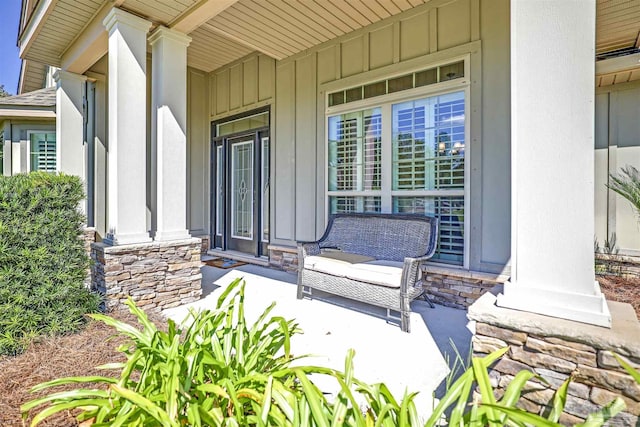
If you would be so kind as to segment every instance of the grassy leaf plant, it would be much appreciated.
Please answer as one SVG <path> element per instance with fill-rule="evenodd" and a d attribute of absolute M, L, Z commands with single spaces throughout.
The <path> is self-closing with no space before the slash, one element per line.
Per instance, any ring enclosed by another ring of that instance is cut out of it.
<path fill-rule="evenodd" d="M 237 279 L 221 295 L 214 310 L 193 312 L 183 331 L 170 319 L 167 332 L 159 330 L 131 300 L 126 303 L 137 318 L 141 329 L 100 314 L 93 314 L 92 318 L 105 322 L 130 339 L 130 343 L 119 348 L 127 357 L 127 362 L 108 364 L 101 368 L 121 370 L 119 378 L 101 377 L 76 377 L 59 379 L 38 385 L 32 391 L 38 391 L 65 384 L 95 384 L 91 387 L 55 393 L 26 403 L 22 408 L 24 418 L 35 408 L 40 410 L 33 419 L 31 425 L 36 425 L 54 413 L 74 409 L 80 410 L 79 421 L 91 421 L 93 426 L 253 426 L 375 426 L 418 425 L 417 411 L 413 402 L 414 394 L 408 394 L 399 403 L 384 385 L 368 385 L 356 380 L 353 374 L 353 350 L 347 355 L 344 372 L 319 367 L 303 366 L 292 367 L 291 362 L 296 359 L 290 352 L 291 337 L 301 331 L 294 321 L 270 315 L 274 305 L 269 306 L 254 324 L 248 326 L 244 314 L 244 283 Z M 332 400 L 314 385 L 311 378 L 316 375 L 328 375 L 334 378 L 340 390 Z M 363 402 L 367 409 L 361 410 L 359 402 Z"/>
<path fill-rule="evenodd" d="M 81 387 L 71 391 L 53 392 L 45 397 L 32 400 L 21 407 L 25 420 L 31 411 L 37 412 L 30 425 L 36 425 L 58 411 L 79 410 L 78 420 L 94 426 L 160 426 L 164 427 L 201 426 L 383 427 L 488 426 L 557 426 L 567 398 L 569 382 L 564 383 L 555 394 L 547 417 L 529 413 L 516 407 L 527 382 L 538 377 L 528 370 L 518 373 L 498 400 L 489 379 L 488 370 L 508 349 L 501 349 L 483 358 L 472 358 L 471 365 L 450 387 L 426 421 L 421 419 L 414 400 L 417 393 L 407 393 L 397 400 L 384 383 L 370 385 L 357 379 L 354 374 L 354 353 L 351 349 L 346 356 L 344 371 L 314 366 L 294 366 L 291 362 L 303 356 L 294 357 L 291 352 L 291 338 L 301 331 L 294 321 L 271 315 L 274 305 L 269 306 L 254 324 L 248 325 L 244 315 L 244 282 L 236 280 L 222 294 L 213 310 L 192 313 L 182 329 L 169 319 L 167 332 L 158 329 L 131 300 L 127 304 L 140 323 L 138 328 L 99 314 L 92 316 L 110 325 L 131 340 L 119 348 L 127 357 L 126 362 L 103 365 L 102 369 L 114 369 L 120 372 L 119 377 L 76 377 L 59 379 L 38 385 L 32 391 L 39 391 L 62 385 L 77 384 Z M 600 426 L 625 408 L 623 401 L 618 398 L 585 421 L 582 426 Z M 316 386 L 313 379 L 320 375 L 329 376 L 337 385 L 330 396 Z M 634 372 L 629 365 L 621 361 L 622 366 Z"/>

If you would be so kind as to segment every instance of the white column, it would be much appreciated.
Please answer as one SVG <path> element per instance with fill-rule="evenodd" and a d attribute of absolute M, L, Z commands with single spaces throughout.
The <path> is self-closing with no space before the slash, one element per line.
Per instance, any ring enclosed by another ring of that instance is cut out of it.
<path fill-rule="evenodd" d="M 500 306 L 598 325 L 611 327 L 609 310 L 594 275 L 594 122 L 595 0 L 540 1 L 536 0 L 511 0 L 511 75 L 512 189 L 512 276 L 498 300 Z"/>
<path fill-rule="evenodd" d="M 147 119 L 146 96 L 146 71 L 147 33 L 151 25 L 150 22 L 114 7 L 105 18 L 104 24 L 109 34 L 108 67 L 108 228 L 105 244 L 124 244 L 150 242 L 146 222 L 146 127 Z"/>
<path fill-rule="evenodd" d="M 154 161 L 156 224 L 155 240 L 161 241 L 191 238 L 186 226 L 187 183 L 186 179 L 187 151 L 186 147 L 187 117 L 187 49 L 191 38 L 182 33 L 163 27 L 158 27 L 149 39 L 152 49 L 152 140 Z"/>
<path fill-rule="evenodd" d="M 56 158 L 57 170 L 64 173 L 80 177 L 83 183 L 86 192 L 86 147 L 84 139 L 84 110 L 83 106 L 87 77 L 62 70 L 57 70 L 53 76 L 56 83 Z M 86 199 L 81 202 L 81 209 L 86 213 Z"/>

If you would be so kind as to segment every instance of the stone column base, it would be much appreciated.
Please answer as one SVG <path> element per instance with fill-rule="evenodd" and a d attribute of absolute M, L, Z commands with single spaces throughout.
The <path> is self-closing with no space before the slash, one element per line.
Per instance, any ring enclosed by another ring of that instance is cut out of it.
<path fill-rule="evenodd" d="M 95 243 L 91 244 L 92 272 L 92 289 L 105 295 L 107 311 L 113 309 L 122 304 L 130 297 L 135 301 L 137 306 L 147 311 L 157 311 L 197 301 L 202 293 L 201 285 L 200 260 L 201 240 L 196 238 L 182 240 L 114 246 L 110 246 L 103 243 Z"/>
<path fill-rule="evenodd" d="M 269 251 L 269 266 L 272 268 L 289 272 L 298 272 L 298 261 L 297 248 L 272 245 L 269 245 L 268 249 Z"/>
<path fill-rule="evenodd" d="M 608 425 L 637 425 L 640 414 L 640 386 L 617 362 L 612 353 L 623 357 L 639 370 L 640 366 L 640 325 L 633 309 L 629 304 L 609 302 L 612 319 L 612 329 L 521 311 L 496 306 L 496 294 L 502 291 L 499 285 L 469 307 L 468 316 L 475 323 L 475 332 L 472 343 L 474 354 L 481 356 L 510 345 L 510 350 L 493 366 L 490 376 L 494 387 L 500 395 L 519 370 L 527 370 L 537 373 L 549 384 L 536 380 L 528 382 L 518 406 L 534 413 L 543 414 L 552 403 L 553 394 L 567 378 L 572 377 L 565 408 L 560 420 L 564 424 L 582 423 L 586 417 L 619 396 L 626 402 L 627 410 L 609 421 Z"/>
<path fill-rule="evenodd" d="M 497 285 L 503 283 L 508 279 L 507 275 L 478 272 L 428 265 L 422 267 L 422 277 L 423 287 L 433 302 L 449 307 L 461 309 L 466 309 L 485 293 L 489 291 Z"/>

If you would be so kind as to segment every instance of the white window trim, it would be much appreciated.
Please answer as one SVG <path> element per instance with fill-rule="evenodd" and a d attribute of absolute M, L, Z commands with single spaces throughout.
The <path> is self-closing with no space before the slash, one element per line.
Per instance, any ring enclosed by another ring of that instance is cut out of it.
<path fill-rule="evenodd" d="M 216 236 L 222 236 L 223 223 L 222 215 L 222 211 L 223 207 L 220 202 L 223 191 L 222 187 L 223 183 L 223 170 L 224 160 L 222 155 L 223 151 L 222 145 L 215 145 L 216 153 L 216 183 L 215 194 L 216 199 L 215 214 Z"/>
<path fill-rule="evenodd" d="M 330 201 L 330 196 L 381 196 L 381 213 L 392 213 L 392 204 L 393 196 L 412 196 L 416 197 L 435 196 L 445 197 L 450 196 L 464 196 L 464 212 L 463 261 L 462 265 L 451 264 L 433 260 L 429 264 L 456 269 L 469 269 L 470 261 L 470 188 L 471 154 L 470 143 L 471 116 L 470 112 L 471 98 L 470 54 L 431 64 L 412 70 L 407 70 L 384 78 L 390 79 L 402 75 L 447 64 L 458 60 L 464 60 L 464 77 L 462 78 L 406 90 L 325 108 L 324 126 L 325 170 L 324 190 L 325 200 L 325 226 L 328 222 L 331 208 Z M 463 190 L 392 190 L 392 162 L 387 160 L 392 159 L 392 104 L 437 96 L 460 91 L 464 91 L 465 103 L 465 159 L 464 178 L 465 182 Z M 349 191 L 329 191 L 329 117 L 336 115 L 359 111 L 372 108 L 382 108 L 382 155 L 382 175 L 381 190 Z M 328 97 L 330 92 L 326 91 L 324 95 L 325 106 L 328 106 Z M 369 82 L 362 82 L 363 85 L 382 80 L 378 78 Z M 341 89 L 332 87 L 331 93 Z"/>
<path fill-rule="evenodd" d="M 56 132 L 48 130 L 27 130 L 27 144 L 26 148 L 27 154 L 26 171 L 31 173 L 31 158 L 32 154 L 31 139 L 31 134 L 52 134 L 56 135 L 56 164 L 55 173 L 60 173 L 60 165 L 59 150 Z"/>
<path fill-rule="evenodd" d="M 260 138 L 261 164 L 261 189 L 260 187 L 261 194 L 260 201 L 261 199 L 260 214 L 260 224 L 261 242 L 265 243 L 269 243 L 269 239 L 265 239 L 265 235 L 264 231 L 265 225 L 265 220 L 264 216 L 265 210 L 265 203 L 269 202 L 265 196 L 264 191 L 265 181 L 269 187 L 269 194 L 271 184 L 269 176 L 265 176 L 265 142 L 267 145 L 267 154 L 269 154 L 269 162 L 270 160 L 270 140 L 268 136 Z M 268 164 L 268 175 L 270 175 L 270 164 Z M 271 232 L 269 229 L 269 235 Z"/>

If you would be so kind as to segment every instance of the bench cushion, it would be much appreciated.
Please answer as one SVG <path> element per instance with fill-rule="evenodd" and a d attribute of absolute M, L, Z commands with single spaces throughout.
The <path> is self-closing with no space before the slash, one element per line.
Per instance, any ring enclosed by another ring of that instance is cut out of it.
<path fill-rule="evenodd" d="M 377 260 L 352 265 L 347 274 L 346 277 L 350 279 L 382 286 L 396 288 L 400 288 L 403 265 L 401 262 Z"/>
<path fill-rule="evenodd" d="M 400 287 L 403 263 L 399 262 L 380 260 L 375 260 L 374 258 L 352 253 L 335 251 L 329 251 L 319 255 L 306 257 L 304 261 L 304 268 L 314 271 L 332 275 L 332 276 L 343 277 L 375 285 L 396 288 Z"/>
<path fill-rule="evenodd" d="M 304 260 L 304 268 L 315 271 L 329 274 L 341 277 L 346 277 L 346 273 L 349 267 L 355 264 L 375 260 L 374 258 L 366 256 L 338 251 L 328 251 L 319 255 L 306 257 Z"/>

